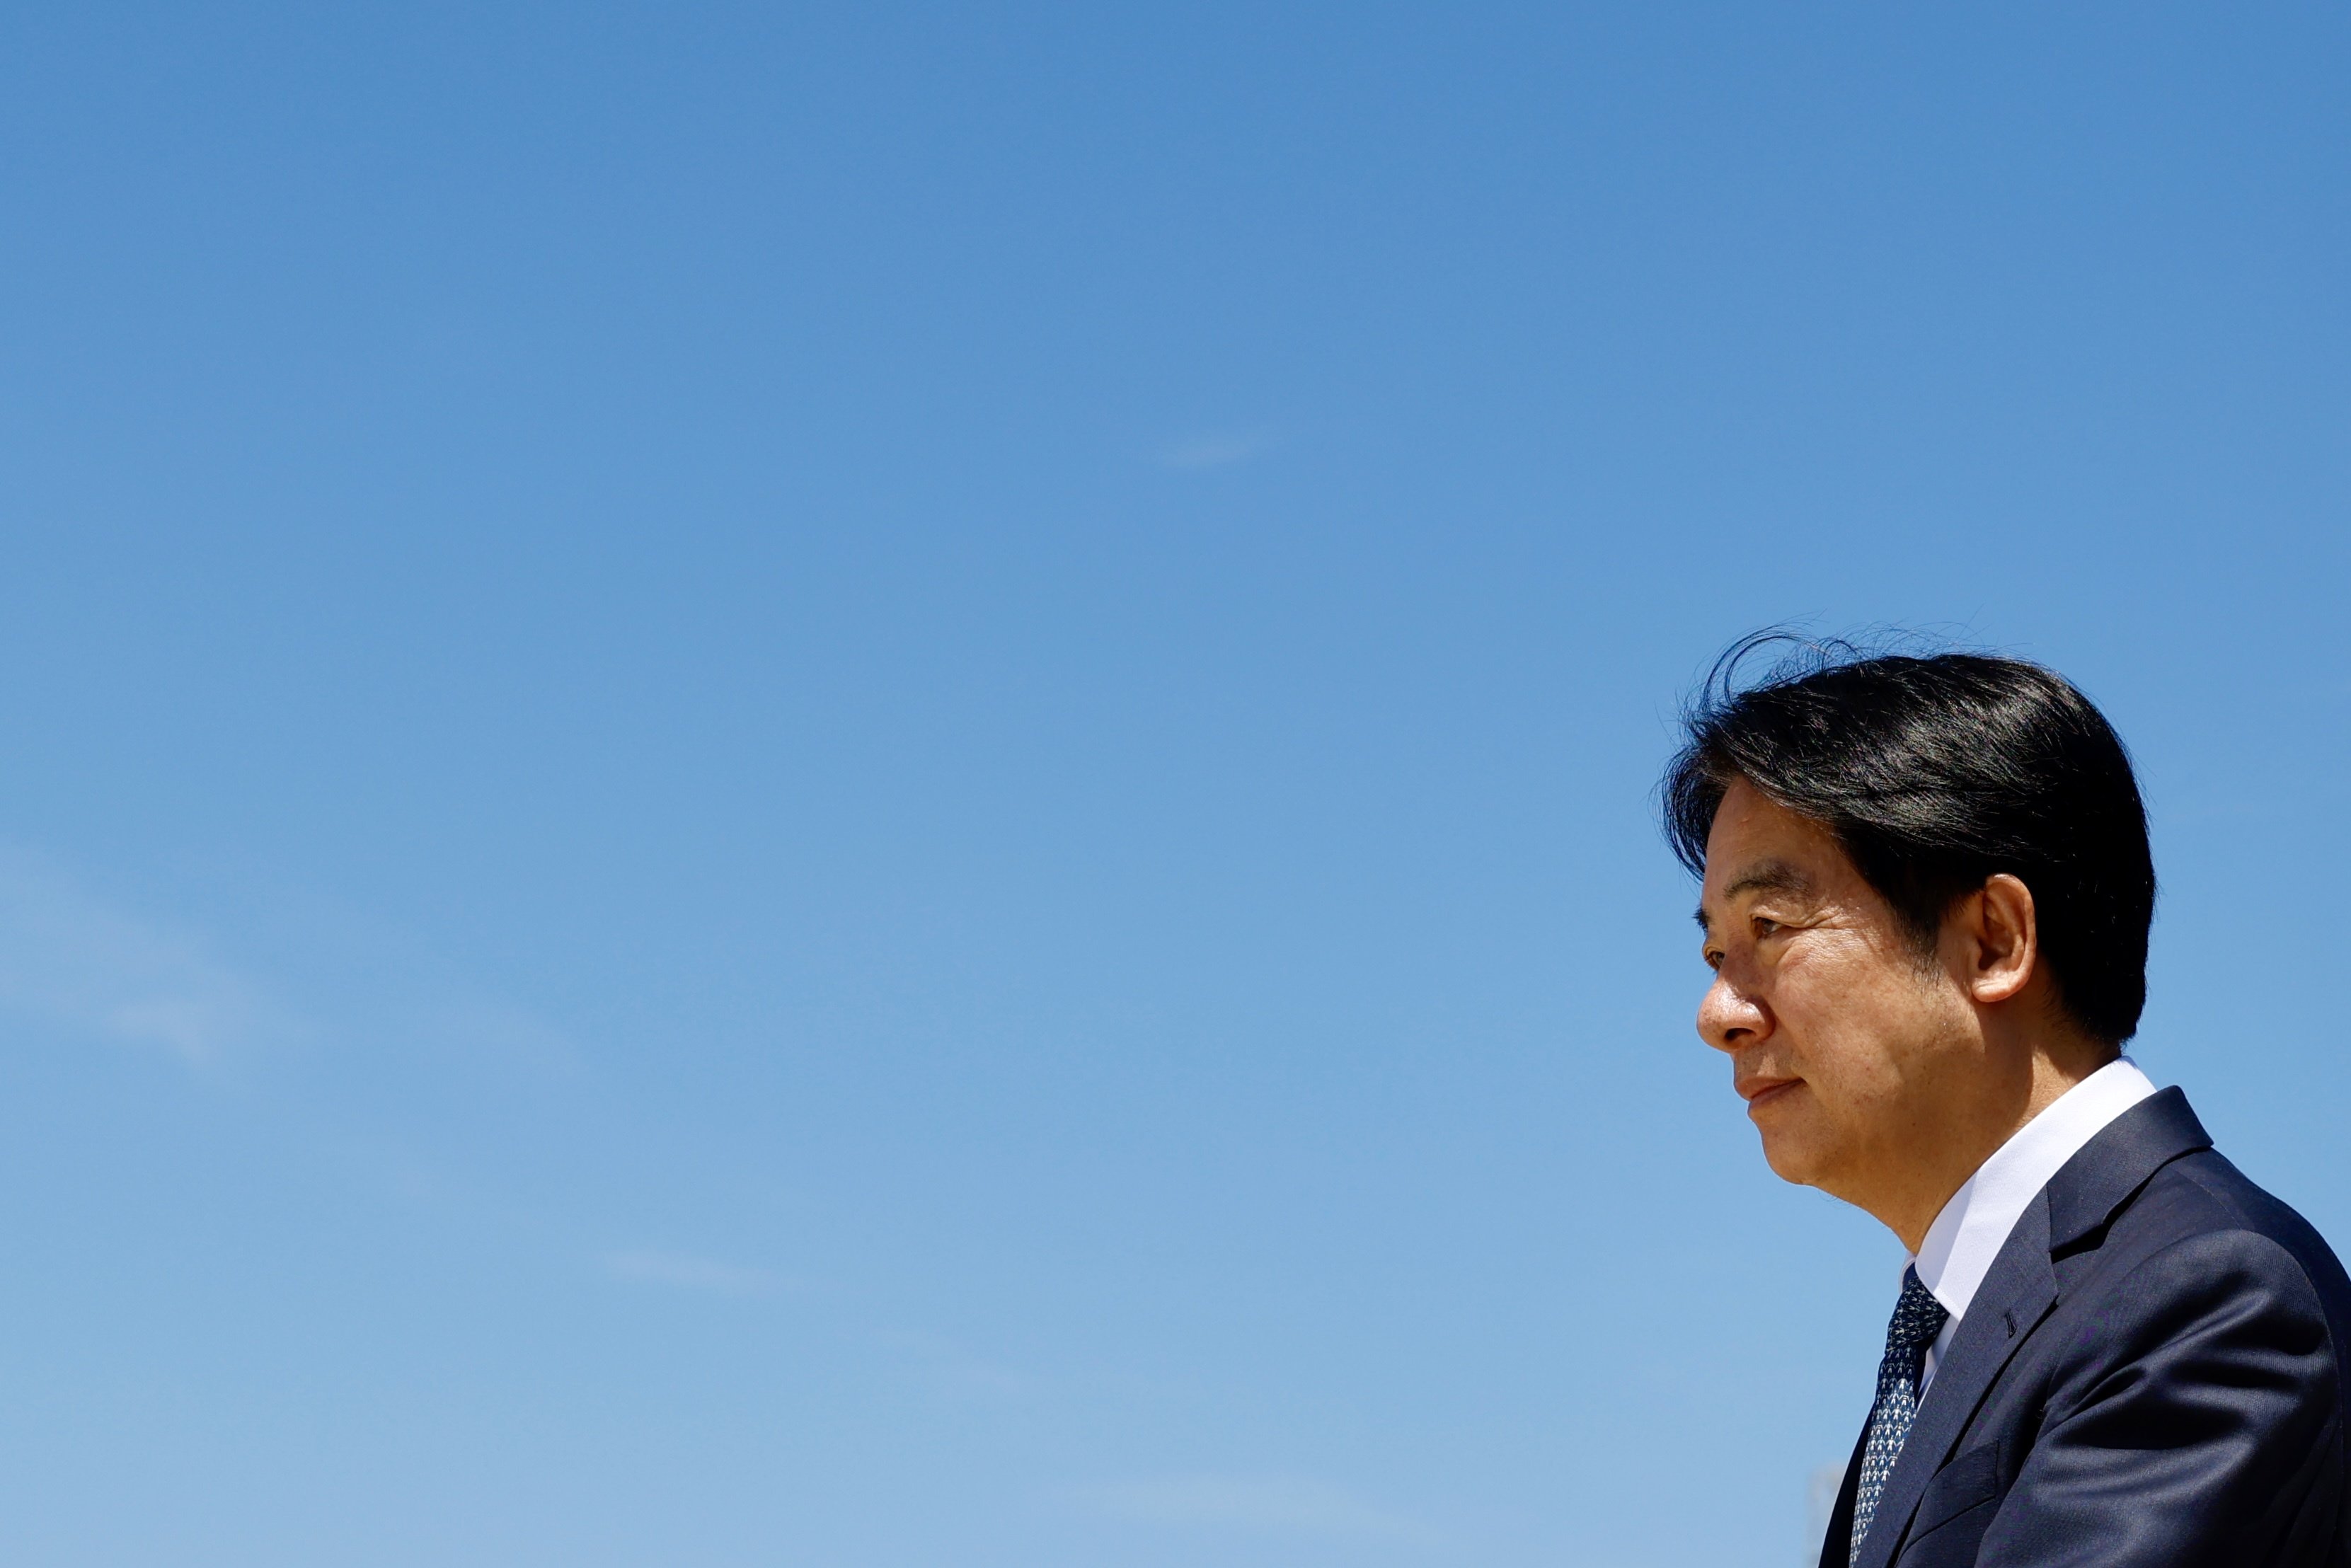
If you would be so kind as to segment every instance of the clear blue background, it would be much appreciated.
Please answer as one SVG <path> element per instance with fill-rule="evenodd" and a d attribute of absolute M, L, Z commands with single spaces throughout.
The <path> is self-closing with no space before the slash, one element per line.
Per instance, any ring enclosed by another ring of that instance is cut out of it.
<path fill-rule="evenodd" d="M 2341 999 L 2351 396 L 2351 16 L 2340 5 L 140 5 L 12 6 L 0 47 L 0 1557 L 38 1565 L 1601 1565 L 1795 1564 L 1814 1469 L 1843 1458 L 1862 1416 L 1899 1252 L 1866 1218 L 1774 1181 L 1691 1014 L 1704 973 L 1649 796 L 1678 697 L 1725 641 L 1766 621 L 1917 626 L 2053 662 L 2105 704 L 2143 763 L 2165 887 L 2141 1061 L 2189 1093 L 2239 1163 L 2351 1241 Z"/>

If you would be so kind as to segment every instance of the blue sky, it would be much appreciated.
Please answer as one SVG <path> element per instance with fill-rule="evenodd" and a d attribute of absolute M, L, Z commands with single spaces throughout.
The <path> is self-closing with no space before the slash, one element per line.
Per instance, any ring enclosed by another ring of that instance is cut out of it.
<path fill-rule="evenodd" d="M 15 8 L 0 31 L 0 1554 L 23 1564 L 770 1564 L 967 1568 L 1791 1565 L 1802 1552 L 1807 1479 L 1858 1427 L 1899 1252 L 1867 1218 L 1773 1180 L 1691 1015 L 1703 971 L 1649 796 L 1678 697 L 1726 641 L 1764 622 L 1915 626 L 2053 662 L 2105 704 L 2143 765 L 2164 886 L 2141 1062 L 2187 1089 L 2226 1149 L 2339 1239 L 2351 1239 L 2335 876 L 2351 745 L 2345 633 L 2351 22 L 2338 6 L 319 6 Z"/>

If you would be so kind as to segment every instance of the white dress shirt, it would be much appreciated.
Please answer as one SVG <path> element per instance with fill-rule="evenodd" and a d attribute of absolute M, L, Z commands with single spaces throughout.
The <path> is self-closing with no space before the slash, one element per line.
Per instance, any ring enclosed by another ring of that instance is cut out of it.
<path fill-rule="evenodd" d="M 1974 1295 L 2024 1210 L 2055 1174 L 2109 1124 L 2157 1090 L 2139 1068 L 2126 1058 L 2118 1058 L 2080 1082 L 2010 1137 L 1948 1201 L 1930 1226 L 1916 1256 L 1908 1260 L 1923 1286 L 1949 1311 L 1949 1317 L 1926 1355 L 1919 1390 L 1922 1398 Z"/>

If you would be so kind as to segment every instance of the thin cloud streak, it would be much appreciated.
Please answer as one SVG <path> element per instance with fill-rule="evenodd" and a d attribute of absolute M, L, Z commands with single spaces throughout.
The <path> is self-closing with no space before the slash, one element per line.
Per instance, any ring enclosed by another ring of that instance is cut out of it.
<path fill-rule="evenodd" d="M 624 1250 L 607 1253 L 600 1260 L 605 1271 L 614 1279 L 681 1290 L 737 1296 L 764 1296 L 780 1293 L 792 1288 L 792 1281 L 769 1270 L 736 1265 L 695 1256 L 652 1250 Z"/>
<path fill-rule="evenodd" d="M 257 984 L 210 956 L 196 937 L 136 917 L 105 902 L 44 858 L 19 849 L 0 849 L 0 1007 L 81 1033 L 139 1046 L 159 1047 L 193 1065 L 207 1062 L 235 1048 L 296 1032 L 292 1016 Z"/>
<path fill-rule="evenodd" d="M 884 1332 L 880 1337 L 884 1343 L 909 1354 L 920 1369 L 923 1379 L 940 1391 L 960 1398 L 998 1399 L 1024 1396 L 1035 1391 L 1037 1381 L 1025 1373 L 974 1354 L 953 1340 L 927 1333 Z"/>
<path fill-rule="evenodd" d="M 1196 471 L 1232 465 L 1262 455 L 1279 444 L 1272 435 L 1260 432 L 1227 432 L 1204 434 L 1166 444 L 1156 453 L 1156 459 L 1163 466 L 1181 471 Z"/>

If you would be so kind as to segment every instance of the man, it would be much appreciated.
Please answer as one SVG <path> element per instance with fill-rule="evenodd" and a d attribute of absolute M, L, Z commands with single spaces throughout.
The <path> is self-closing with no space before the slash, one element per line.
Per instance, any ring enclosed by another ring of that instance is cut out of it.
<path fill-rule="evenodd" d="M 1816 650 L 1743 690 L 1735 675 L 1737 649 L 1691 712 L 1665 789 L 1669 837 L 1701 884 L 1704 956 L 1715 974 L 1697 1020 L 1706 1042 L 1726 1053 L 1773 1172 L 1861 1207 L 1892 1229 L 1909 1252 L 1870 1412 L 1834 1507 L 1822 1568 L 2351 1566 L 2343 1377 L 2351 1338 L 2351 1281 L 2318 1234 L 2217 1154 L 2179 1089 L 2158 1091 L 2121 1051 L 2138 1023 L 2155 885 L 2143 808 L 2125 748 L 2096 708 L 2057 674 L 2027 663 L 1980 655 L 1878 656 Z"/>

